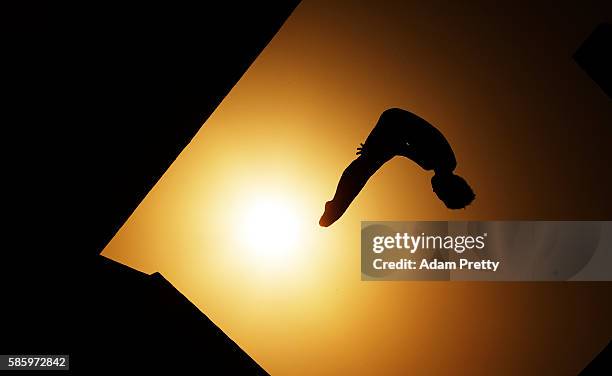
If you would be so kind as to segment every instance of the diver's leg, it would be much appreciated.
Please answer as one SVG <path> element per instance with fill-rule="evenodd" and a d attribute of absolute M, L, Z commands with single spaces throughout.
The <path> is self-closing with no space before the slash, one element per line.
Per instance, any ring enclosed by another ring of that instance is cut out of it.
<path fill-rule="evenodd" d="M 325 211 L 319 222 L 321 226 L 326 227 L 332 224 L 341 217 L 372 175 L 387 161 L 393 156 L 388 156 L 375 158 L 366 154 L 362 154 L 349 165 L 344 171 L 340 179 L 333 199 L 325 204 Z"/>

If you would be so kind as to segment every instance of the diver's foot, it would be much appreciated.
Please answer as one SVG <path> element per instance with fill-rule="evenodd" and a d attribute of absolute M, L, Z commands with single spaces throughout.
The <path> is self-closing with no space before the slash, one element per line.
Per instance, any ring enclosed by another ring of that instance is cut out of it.
<path fill-rule="evenodd" d="M 323 227 L 327 227 L 334 223 L 334 222 L 338 220 L 342 213 L 339 213 L 333 201 L 328 201 L 325 205 L 325 210 L 322 216 L 319 221 L 319 225 Z"/>

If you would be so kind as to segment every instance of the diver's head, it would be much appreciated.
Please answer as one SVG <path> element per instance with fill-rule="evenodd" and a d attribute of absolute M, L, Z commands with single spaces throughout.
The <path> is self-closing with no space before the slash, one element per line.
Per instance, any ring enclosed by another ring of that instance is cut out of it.
<path fill-rule="evenodd" d="M 459 209 L 464 208 L 474 200 L 475 195 L 468 183 L 461 177 L 456 175 L 451 172 L 442 172 L 436 171 L 436 174 L 432 177 L 431 182 L 433 190 L 441 201 L 450 209 Z"/>

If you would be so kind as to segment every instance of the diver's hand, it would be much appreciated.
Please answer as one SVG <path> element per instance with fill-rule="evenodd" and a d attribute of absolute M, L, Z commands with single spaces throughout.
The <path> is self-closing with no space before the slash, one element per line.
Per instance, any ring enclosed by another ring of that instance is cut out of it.
<path fill-rule="evenodd" d="M 362 143 L 360 143 L 360 147 L 357 148 L 356 156 L 357 155 L 361 155 L 363 153 L 364 149 L 364 144 Z"/>

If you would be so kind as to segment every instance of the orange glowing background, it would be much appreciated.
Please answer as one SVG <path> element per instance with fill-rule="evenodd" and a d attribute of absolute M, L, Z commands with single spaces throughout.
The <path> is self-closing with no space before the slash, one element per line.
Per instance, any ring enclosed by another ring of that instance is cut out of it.
<path fill-rule="evenodd" d="M 102 255 L 148 273 L 159 271 L 271 374 L 363 373 L 367 374 L 444 373 L 492 374 L 504 369 L 509 374 L 552 372 L 577 373 L 611 337 L 611 283 L 505 283 L 365 282 L 360 281 L 360 220 L 610 219 L 612 201 L 605 198 L 612 188 L 609 172 L 612 111 L 610 101 L 570 57 L 606 13 L 595 6 L 590 10 L 540 7 L 517 9 L 510 3 L 446 5 L 442 2 L 362 3 L 305 0 L 297 9 L 105 249 Z M 394 159 L 376 174 L 339 222 L 324 230 L 317 223 L 325 202 L 332 197 L 340 175 L 385 108 L 403 107 L 427 119 L 444 133 L 457 154 L 458 172 L 470 182 L 478 197 L 467 210 L 447 211 L 431 192 L 430 175 L 408 160 Z M 270 231 L 280 236 L 276 239 L 263 236 Z"/>

